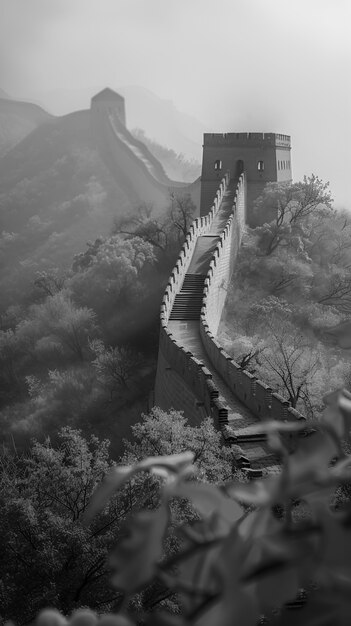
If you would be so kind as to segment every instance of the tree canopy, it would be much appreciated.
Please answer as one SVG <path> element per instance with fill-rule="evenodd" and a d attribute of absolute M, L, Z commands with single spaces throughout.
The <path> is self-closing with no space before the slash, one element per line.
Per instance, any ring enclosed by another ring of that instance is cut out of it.
<path fill-rule="evenodd" d="M 0 618 L 14 620 L 20 624 L 32 621 L 39 609 L 50 605 L 67 612 L 84 605 L 100 611 L 110 610 L 119 604 L 121 597 L 108 582 L 107 554 L 119 536 L 121 525 L 131 512 L 145 507 L 152 512 L 159 504 L 159 479 L 145 473 L 123 489 L 118 498 L 113 498 L 96 519 L 87 526 L 81 523 L 95 487 L 115 465 L 109 455 L 109 441 L 92 436 L 86 437 L 77 429 L 65 427 L 59 430 L 56 445 L 47 438 L 42 442 L 34 441 L 29 452 L 21 455 L 10 449 L 3 450 L 0 459 L 0 504 L 2 512 L 2 531 L 0 541 L 1 560 L 0 565 Z M 126 441 L 126 450 L 120 462 L 124 464 L 133 463 L 150 454 L 181 454 L 187 449 L 192 450 L 198 467 L 198 477 L 204 480 L 219 483 L 238 475 L 233 471 L 231 450 L 221 448 L 219 436 L 209 419 L 198 427 L 189 426 L 186 419 L 176 411 L 165 412 L 156 408 L 133 427 L 133 443 Z M 174 509 L 178 523 L 194 518 L 194 510 L 183 506 Z M 176 545 L 173 539 L 165 549 L 171 554 Z"/>
<path fill-rule="evenodd" d="M 269 183 L 256 203 L 256 211 L 265 214 L 270 221 L 246 233 L 239 254 L 226 307 L 226 320 L 220 330 L 226 349 L 240 364 L 280 393 L 307 416 L 315 418 L 319 415 L 322 407 L 320 400 L 321 393 L 341 384 L 349 385 L 350 369 L 348 361 L 338 348 L 333 346 L 331 336 L 328 331 L 343 320 L 351 305 L 351 227 L 347 215 L 333 210 L 328 185 L 313 175 L 297 183 Z"/>

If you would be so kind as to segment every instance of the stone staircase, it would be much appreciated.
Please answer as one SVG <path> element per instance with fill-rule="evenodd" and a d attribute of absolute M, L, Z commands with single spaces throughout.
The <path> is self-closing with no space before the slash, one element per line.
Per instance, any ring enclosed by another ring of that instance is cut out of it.
<path fill-rule="evenodd" d="M 199 320 L 201 310 L 203 295 L 204 282 L 206 275 L 194 274 L 189 273 L 185 275 L 183 284 L 179 294 L 177 294 L 175 300 L 170 317 L 170 320 Z"/>
<path fill-rule="evenodd" d="M 219 399 L 223 405 L 218 412 L 219 427 L 227 446 L 237 445 L 242 449 L 243 453 L 239 466 L 249 478 L 256 478 L 265 473 L 279 470 L 278 463 L 267 447 L 267 438 L 265 434 L 260 432 L 254 433 L 250 432 L 250 426 L 259 422 L 226 385 L 207 355 L 200 336 L 200 319 L 203 297 L 204 283 L 210 262 L 220 234 L 232 210 L 234 187 L 229 185 L 217 215 L 212 225 L 211 232 L 198 238 L 190 263 L 181 288 L 175 299 L 169 319 L 169 328 L 180 345 L 186 350 L 192 353 L 212 374 L 213 390 L 213 401 Z"/>

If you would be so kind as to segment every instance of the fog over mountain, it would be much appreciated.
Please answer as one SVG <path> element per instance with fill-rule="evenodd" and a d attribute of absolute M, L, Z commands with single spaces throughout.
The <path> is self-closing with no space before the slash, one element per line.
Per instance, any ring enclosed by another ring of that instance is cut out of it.
<path fill-rule="evenodd" d="M 126 85 L 137 85 L 141 92 L 126 89 L 128 126 L 139 125 L 155 94 L 162 102 L 155 101 L 155 125 L 159 135 L 154 137 L 179 150 L 176 134 L 186 136 L 188 156 L 194 155 L 193 141 L 197 144 L 196 154 L 201 153 L 202 131 L 260 131 L 292 134 L 293 176 L 297 179 L 313 171 L 329 182 L 338 205 L 350 206 L 349 143 L 351 138 L 349 73 L 351 57 L 349 29 L 351 7 L 348 0 L 297 0 L 293 3 L 288 0 L 219 0 L 215 3 L 205 0 L 180 1 L 148 0 L 100 0 L 59 0 L 1 0 L 4 7 L 0 29 L 0 58 L 6 61 L 0 69 L 0 87 L 14 97 L 35 102 L 52 112 L 68 112 L 77 106 L 86 108 L 89 97 L 97 88 L 108 85 L 117 90 Z M 178 122 L 178 110 L 190 117 L 186 124 Z M 162 130 L 164 117 L 168 130 Z"/>
<path fill-rule="evenodd" d="M 177 152 L 184 153 L 189 157 L 201 160 L 202 144 L 202 134 L 211 129 L 193 116 L 179 110 L 171 100 L 167 100 L 158 96 L 150 90 L 138 85 L 122 85 L 108 84 L 112 88 L 125 97 L 126 103 L 127 126 L 129 129 L 140 128 L 151 138 L 166 146 L 171 148 Z M 91 97 L 103 89 L 107 85 L 99 84 L 93 87 L 79 87 L 71 89 L 54 89 L 50 91 L 39 92 L 34 95 L 34 101 L 43 103 L 46 109 L 55 115 L 62 115 L 83 109 L 89 108 Z"/>
<path fill-rule="evenodd" d="M 0 157 L 4 155 L 13 147 L 36 128 L 43 123 L 52 117 L 47 112 L 39 106 L 35 104 L 13 100 L 8 97 L 0 97 Z"/>

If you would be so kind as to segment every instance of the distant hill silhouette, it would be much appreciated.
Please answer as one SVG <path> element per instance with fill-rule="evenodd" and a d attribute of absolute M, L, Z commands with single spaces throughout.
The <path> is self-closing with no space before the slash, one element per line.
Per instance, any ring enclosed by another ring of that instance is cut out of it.
<path fill-rule="evenodd" d="M 52 117 L 52 116 L 39 106 L 35 104 L 10 99 L 4 91 L 0 89 L 0 157 L 5 154 L 31 132 L 40 125 Z"/>
<path fill-rule="evenodd" d="M 110 234 L 115 217 L 129 214 L 137 208 L 135 189 L 127 185 L 123 172 L 119 172 L 118 167 L 111 171 L 100 150 L 90 111 L 80 111 L 61 117 L 50 116 L 38 106 L 10 101 L 7 120 L 13 120 L 14 111 L 24 111 L 22 119 L 30 120 L 34 129 L 29 130 L 29 121 L 26 129 L 29 133 L 0 159 L 0 267 L 0 286 L 4 295 L 3 306 L 16 302 L 22 301 L 29 289 L 37 270 L 53 267 L 69 268 L 75 254 L 84 250 L 87 241 Z M 5 100 L 0 101 L 0 110 L 6 110 Z M 165 194 L 165 206 L 169 200 Z M 176 168 L 178 159 L 173 159 Z M 178 165 L 184 168 L 184 162 Z"/>
<path fill-rule="evenodd" d="M 0 281 L 3 293 L 8 293 L 10 301 L 21 300 L 23 292 L 27 291 L 36 270 L 54 266 L 69 267 L 74 254 L 85 249 L 86 242 L 99 236 L 108 234 L 112 228 L 114 216 L 132 210 L 132 206 L 127 196 L 102 161 L 97 150 L 91 128 L 89 111 L 81 111 L 59 118 L 49 118 L 26 137 L 1 159 L 0 176 L 0 229 L 2 236 L 0 243 Z"/>
<path fill-rule="evenodd" d="M 202 122 L 195 118 L 178 110 L 172 101 L 161 98 L 147 89 L 134 85 L 121 86 L 117 85 L 109 85 L 115 90 L 126 98 L 126 119 L 128 129 L 142 128 L 147 136 L 166 147 L 170 148 L 178 153 L 182 153 L 188 158 L 194 158 L 201 161 L 202 155 L 202 134 L 210 130 Z M 47 110 L 56 115 L 66 114 L 86 107 L 91 97 L 106 86 L 104 85 L 97 85 L 91 88 L 85 87 L 73 89 L 59 89 L 44 93 L 35 93 L 35 101 L 40 101 Z"/>

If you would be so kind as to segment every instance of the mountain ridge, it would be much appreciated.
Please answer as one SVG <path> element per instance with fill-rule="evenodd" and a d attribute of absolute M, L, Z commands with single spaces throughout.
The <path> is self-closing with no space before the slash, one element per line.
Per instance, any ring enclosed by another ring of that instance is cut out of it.
<path fill-rule="evenodd" d="M 201 160 L 202 134 L 209 130 L 203 122 L 192 116 L 179 110 L 171 100 L 160 97 L 148 89 L 137 85 L 124 85 L 111 87 L 126 99 L 126 108 L 127 126 L 129 130 L 140 128 L 144 130 L 146 135 L 151 139 L 179 153 L 183 153 L 186 157 Z M 84 87 L 77 89 L 58 89 L 48 92 L 35 93 L 31 95 L 31 101 L 41 102 L 45 108 L 55 115 L 60 116 L 82 109 L 86 108 L 92 97 L 106 86 L 98 85 L 93 87 Z"/>
<path fill-rule="evenodd" d="M 90 110 L 82 110 L 59 117 L 49 116 L 1 158 L 0 179 L 0 233 L 0 251 L 2 266 L 0 281 L 3 293 L 10 294 L 9 304 L 21 299 L 20 292 L 27 293 L 36 271 L 52 267 L 67 269 L 70 265 L 74 255 L 84 250 L 87 241 L 106 236 L 111 232 L 115 218 L 132 214 L 142 202 L 143 179 L 141 163 L 138 169 L 138 160 L 134 155 L 133 178 L 128 181 L 119 161 L 107 162 L 96 134 Z M 153 206 L 162 212 L 168 206 L 167 186 L 164 187 L 162 203 L 155 197 Z M 116 145 L 114 149 L 121 150 L 120 160 L 127 159 L 123 155 L 127 147 L 120 148 Z"/>
<path fill-rule="evenodd" d="M 39 105 L 28 102 L 14 100 L 7 96 L 1 97 L 2 90 L 0 93 L 0 157 L 5 155 L 9 151 L 36 128 L 45 122 L 53 117 Z"/>

